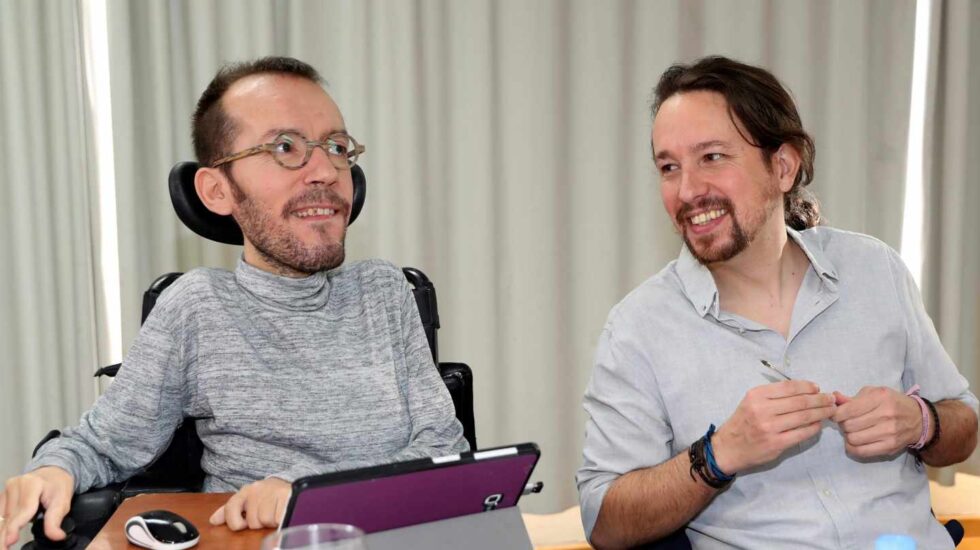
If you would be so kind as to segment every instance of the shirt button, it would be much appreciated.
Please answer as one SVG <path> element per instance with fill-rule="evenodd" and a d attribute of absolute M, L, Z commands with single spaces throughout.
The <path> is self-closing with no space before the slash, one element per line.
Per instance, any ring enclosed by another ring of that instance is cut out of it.
<path fill-rule="evenodd" d="M 823 490 L 823 492 L 824 496 L 829 497 L 833 496 L 832 495 L 831 491 L 827 490 Z"/>

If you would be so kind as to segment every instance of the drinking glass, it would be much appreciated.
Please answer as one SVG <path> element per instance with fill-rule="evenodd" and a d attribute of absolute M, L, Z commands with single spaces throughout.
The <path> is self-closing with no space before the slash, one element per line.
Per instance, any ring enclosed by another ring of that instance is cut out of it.
<path fill-rule="evenodd" d="M 364 540 L 364 534 L 362 530 L 352 525 L 340 524 L 310 524 L 283 529 L 267 536 L 263 540 L 261 550 L 368 550 Z"/>

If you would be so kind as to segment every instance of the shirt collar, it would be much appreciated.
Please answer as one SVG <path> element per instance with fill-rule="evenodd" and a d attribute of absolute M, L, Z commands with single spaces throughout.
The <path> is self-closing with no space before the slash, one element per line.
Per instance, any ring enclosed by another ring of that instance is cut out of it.
<path fill-rule="evenodd" d="M 836 267 L 827 256 L 822 248 L 822 244 L 818 238 L 816 230 L 806 230 L 799 232 L 791 228 L 787 227 L 787 233 L 798 245 L 808 258 L 815 271 L 824 283 L 832 284 L 839 280 Z"/>
<path fill-rule="evenodd" d="M 683 245 L 676 264 L 676 269 L 684 294 L 702 317 L 709 313 L 718 318 L 720 311 L 717 286 L 709 269 L 703 265 L 695 258 L 686 245 Z M 818 239 L 813 231 L 798 232 L 787 226 L 787 233 L 800 247 L 807 257 L 814 270 L 825 284 L 834 289 L 838 278 L 836 268 L 824 252 Z"/>
<path fill-rule="evenodd" d="M 235 279 L 242 288 L 263 303 L 276 308 L 294 311 L 313 311 L 324 307 L 329 297 L 330 281 L 327 271 L 321 271 L 306 277 L 296 278 L 282 276 L 262 270 L 247 263 L 242 256 L 235 271 Z"/>
<path fill-rule="evenodd" d="M 676 271 L 685 295 L 695 308 L 699 315 L 704 316 L 710 311 L 716 318 L 719 312 L 718 293 L 716 284 L 709 270 L 695 258 L 685 243 L 682 248 L 676 264 Z"/>

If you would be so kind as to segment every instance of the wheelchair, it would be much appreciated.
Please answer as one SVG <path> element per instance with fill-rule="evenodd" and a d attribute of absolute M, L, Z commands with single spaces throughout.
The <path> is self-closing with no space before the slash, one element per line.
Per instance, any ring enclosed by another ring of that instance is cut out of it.
<path fill-rule="evenodd" d="M 194 418 L 185 418 L 176 431 L 167 449 L 139 473 L 127 480 L 75 495 L 66 523 L 71 526 L 72 548 L 83 548 L 98 532 L 125 499 L 142 493 L 179 492 L 201 492 L 205 476 L 200 464 L 204 446 L 197 434 Z M 433 359 L 451 396 L 457 417 L 463 428 L 464 436 L 473 451 L 477 449 L 473 408 L 473 381 L 471 368 L 463 363 L 439 362 L 437 332 L 440 327 L 435 289 L 428 277 L 418 269 L 407 267 L 401 270 L 410 283 Z M 168 178 L 170 196 L 178 218 L 199 236 L 224 244 L 243 245 L 243 234 L 231 217 L 214 214 L 201 202 L 194 187 L 194 177 L 199 165 L 193 162 L 180 162 L 173 167 Z M 143 295 L 141 323 L 146 320 L 161 293 L 183 274 L 175 272 L 162 275 L 153 282 Z M 354 192 L 349 223 L 353 223 L 362 209 L 366 195 L 366 179 L 360 165 L 351 168 Z M 47 542 L 38 526 L 42 523 L 35 519 L 34 542 L 28 542 L 24 548 L 60 548 L 66 545 Z M 97 369 L 95 376 L 114 377 L 123 364 L 116 364 Z M 51 430 L 32 451 L 35 455 L 44 444 L 61 435 L 59 430 Z"/>

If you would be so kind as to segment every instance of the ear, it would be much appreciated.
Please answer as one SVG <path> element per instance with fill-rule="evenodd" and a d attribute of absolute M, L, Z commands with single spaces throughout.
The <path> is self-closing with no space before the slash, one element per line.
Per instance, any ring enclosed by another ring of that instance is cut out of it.
<path fill-rule="evenodd" d="M 208 209 L 218 215 L 231 215 L 235 203 L 233 194 L 230 188 L 231 184 L 223 172 L 216 168 L 199 168 L 194 177 L 194 185 L 198 196 Z"/>
<path fill-rule="evenodd" d="M 772 164 L 773 172 L 778 178 L 780 188 L 783 193 L 789 192 L 792 188 L 801 165 L 801 158 L 797 150 L 791 145 L 784 143 L 773 155 L 771 160 Z"/>

